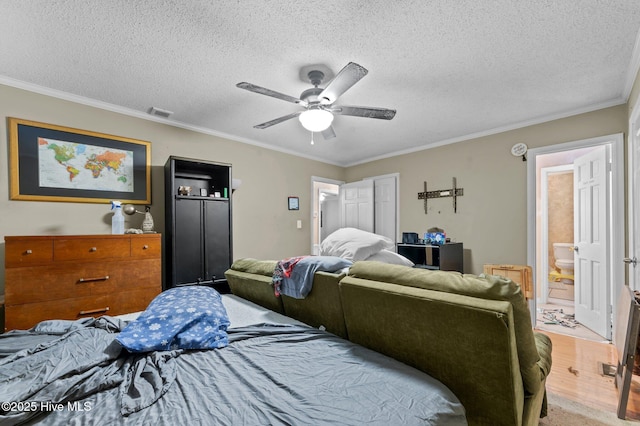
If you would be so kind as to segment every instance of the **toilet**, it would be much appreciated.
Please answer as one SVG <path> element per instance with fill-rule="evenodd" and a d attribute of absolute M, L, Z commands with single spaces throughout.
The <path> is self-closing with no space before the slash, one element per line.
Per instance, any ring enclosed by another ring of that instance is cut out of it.
<path fill-rule="evenodd" d="M 560 271 L 560 278 L 563 283 L 573 285 L 574 283 L 574 258 L 573 243 L 553 243 L 553 250 L 555 261 L 555 265 Z"/>

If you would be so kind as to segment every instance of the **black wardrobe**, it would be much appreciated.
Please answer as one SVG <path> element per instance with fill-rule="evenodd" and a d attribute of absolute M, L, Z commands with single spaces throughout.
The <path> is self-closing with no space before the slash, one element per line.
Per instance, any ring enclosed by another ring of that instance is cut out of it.
<path fill-rule="evenodd" d="M 232 191 L 231 165 L 201 160 L 183 158 L 171 156 L 165 164 L 165 240 L 166 270 L 165 289 L 186 285 L 210 285 L 223 292 L 228 289 L 224 273 L 230 267 L 232 260 L 231 191 Z"/>

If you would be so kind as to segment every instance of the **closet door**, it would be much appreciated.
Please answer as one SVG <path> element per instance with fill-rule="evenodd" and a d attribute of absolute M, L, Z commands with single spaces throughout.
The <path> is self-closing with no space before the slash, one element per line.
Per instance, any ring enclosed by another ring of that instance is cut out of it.
<path fill-rule="evenodd" d="M 175 275 L 175 285 L 193 283 L 204 278 L 203 273 L 202 257 L 203 252 L 201 231 L 202 215 L 202 201 L 197 199 L 177 198 L 175 201 L 175 228 L 174 243 L 175 251 L 174 255 Z"/>
<path fill-rule="evenodd" d="M 395 176 L 387 176 L 389 177 L 374 178 L 374 233 L 385 236 L 389 238 L 394 242 L 398 240 L 397 235 L 397 225 L 396 221 L 397 211 L 397 185 Z"/>
<path fill-rule="evenodd" d="M 341 221 L 341 227 L 351 227 L 374 233 L 374 180 L 364 180 L 340 185 Z"/>
<path fill-rule="evenodd" d="M 204 205 L 204 233 L 205 279 L 214 281 L 225 280 L 224 273 L 231 264 L 231 249 L 230 216 L 229 201 L 226 199 L 217 200 L 203 201 Z"/>

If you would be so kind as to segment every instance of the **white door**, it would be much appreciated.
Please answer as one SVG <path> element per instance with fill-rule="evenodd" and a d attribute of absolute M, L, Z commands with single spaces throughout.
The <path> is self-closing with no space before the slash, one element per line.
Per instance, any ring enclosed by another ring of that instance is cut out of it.
<path fill-rule="evenodd" d="M 640 290 L 640 266 L 638 262 L 640 258 L 640 196 L 637 195 L 640 190 L 640 108 L 633 109 L 635 113 L 630 124 L 629 153 L 629 186 L 628 199 L 629 217 L 628 221 L 629 255 L 624 261 L 629 265 L 629 285 L 632 290 Z M 636 106 L 640 107 L 640 99 Z"/>
<path fill-rule="evenodd" d="M 340 186 L 340 215 L 342 227 L 351 227 L 374 233 L 375 224 L 374 219 L 374 180 L 364 180 L 356 182 L 344 184 Z"/>
<path fill-rule="evenodd" d="M 574 237 L 575 255 L 574 259 L 575 291 L 575 314 L 576 320 L 607 339 L 611 339 L 610 319 L 611 315 L 609 256 L 609 229 L 607 225 L 609 220 L 609 179 L 608 146 L 600 146 L 574 161 Z"/>
<path fill-rule="evenodd" d="M 374 205 L 375 211 L 374 215 L 375 221 L 374 225 L 375 233 L 390 238 L 393 242 L 397 241 L 397 235 L 396 214 L 397 208 L 396 197 L 396 176 L 375 178 L 374 181 Z"/>

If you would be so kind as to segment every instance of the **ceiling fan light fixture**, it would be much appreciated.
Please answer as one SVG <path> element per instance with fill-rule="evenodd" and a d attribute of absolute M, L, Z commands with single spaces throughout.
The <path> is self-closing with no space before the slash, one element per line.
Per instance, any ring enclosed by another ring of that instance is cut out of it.
<path fill-rule="evenodd" d="M 331 124 L 334 118 L 333 114 L 331 112 L 321 109 L 312 109 L 302 112 L 299 116 L 299 120 L 304 128 L 311 132 L 321 132 L 327 129 Z"/>

